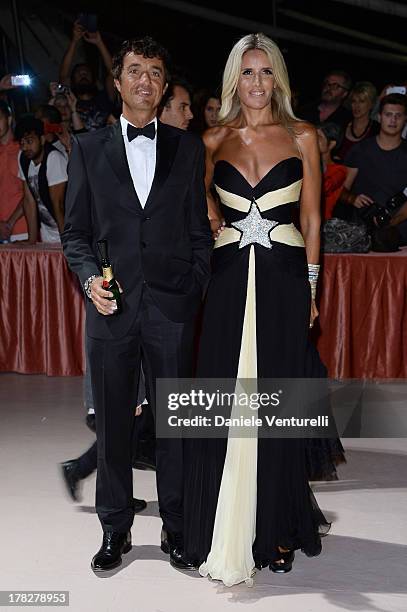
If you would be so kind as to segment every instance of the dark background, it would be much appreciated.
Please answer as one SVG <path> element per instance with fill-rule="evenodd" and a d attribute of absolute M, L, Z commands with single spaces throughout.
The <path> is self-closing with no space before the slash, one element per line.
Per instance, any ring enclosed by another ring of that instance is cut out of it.
<path fill-rule="evenodd" d="M 56 0 L 47 5 L 41 2 L 26 3 L 20 0 L 19 9 L 21 13 L 28 7 L 42 18 L 50 20 L 60 19 L 64 13 L 63 29 L 70 36 L 71 22 L 79 12 L 98 13 L 99 28 L 109 49 L 114 53 L 122 39 L 149 34 L 156 38 L 169 49 L 176 65 L 184 67 L 186 75 L 194 86 L 215 88 L 220 85 L 224 65 L 230 49 L 237 40 L 252 30 L 232 27 L 138 0 L 73 0 L 70 4 Z M 348 70 L 354 80 L 370 80 L 381 90 L 386 83 L 400 84 L 407 80 L 407 64 L 393 63 L 387 60 L 367 59 L 346 53 L 317 48 L 271 36 L 279 45 L 286 59 L 292 85 L 299 89 L 301 103 L 317 96 L 322 78 L 331 67 Z M 321 27 L 309 25 L 282 14 L 281 10 L 293 10 L 385 39 L 404 43 L 407 19 L 355 7 L 332 0 L 313 1 L 295 0 L 281 0 L 276 2 L 276 25 L 281 28 L 316 36 L 327 40 L 395 53 L 399 52 L 334 32 Z M 234 2 L 221 3 L 211 0 L 200 0 L 187 3 L 191 6 L 204 7 L 264 24 L 273 25 L 272 2 L 246 1 L 240 9 Z"/>

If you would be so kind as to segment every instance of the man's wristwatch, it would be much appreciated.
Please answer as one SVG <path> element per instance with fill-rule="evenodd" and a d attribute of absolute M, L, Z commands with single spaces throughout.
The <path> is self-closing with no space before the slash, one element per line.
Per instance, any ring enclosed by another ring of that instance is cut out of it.
<path fill-rule="evenodd" d="M 95 278 L 97 278 L 98 275 L 91 275 L 84 283 L 84 290 L 89 299 L 91 299 L 91 285 Z"/>

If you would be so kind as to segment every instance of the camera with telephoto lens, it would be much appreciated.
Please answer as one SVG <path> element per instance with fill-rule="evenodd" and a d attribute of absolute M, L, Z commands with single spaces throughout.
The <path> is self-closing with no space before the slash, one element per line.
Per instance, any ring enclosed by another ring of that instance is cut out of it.
<path fill-rule="evenodd" d="M 407 187 L 389 198 L 385 205 L 383 206 L 375 202 L 368 207 L 361 209 L 360 214 L 361 219 L 371 228 L 375 229 L 379 227 L 384 227 L 388 225 L 393 215 L 407 200 Z"/>

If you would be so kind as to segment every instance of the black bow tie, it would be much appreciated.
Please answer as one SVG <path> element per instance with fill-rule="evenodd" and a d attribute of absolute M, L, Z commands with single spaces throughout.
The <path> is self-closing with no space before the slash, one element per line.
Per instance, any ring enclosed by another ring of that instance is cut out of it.
<path fill-rule="evenodd" d="M 138 128 L 130 124 L 127 125 L 127 135 L 129 142 L 141 135 L 152 140 L 155 138 L 155 126 L 154 122 L 152 122 L 142 128 Z"/>

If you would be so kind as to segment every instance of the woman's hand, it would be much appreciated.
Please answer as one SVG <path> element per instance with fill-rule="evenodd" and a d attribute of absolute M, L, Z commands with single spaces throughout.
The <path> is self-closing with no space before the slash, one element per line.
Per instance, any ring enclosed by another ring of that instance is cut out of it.
<path fill-rule="evenodd" d="M 313 298 L 311 304 L 311 309 L 310 322 L 309 327 L 312 328 L 314 324 L 315 319 L 319 316 L 319 312 L 316 306 L 315 300 Z"/>

